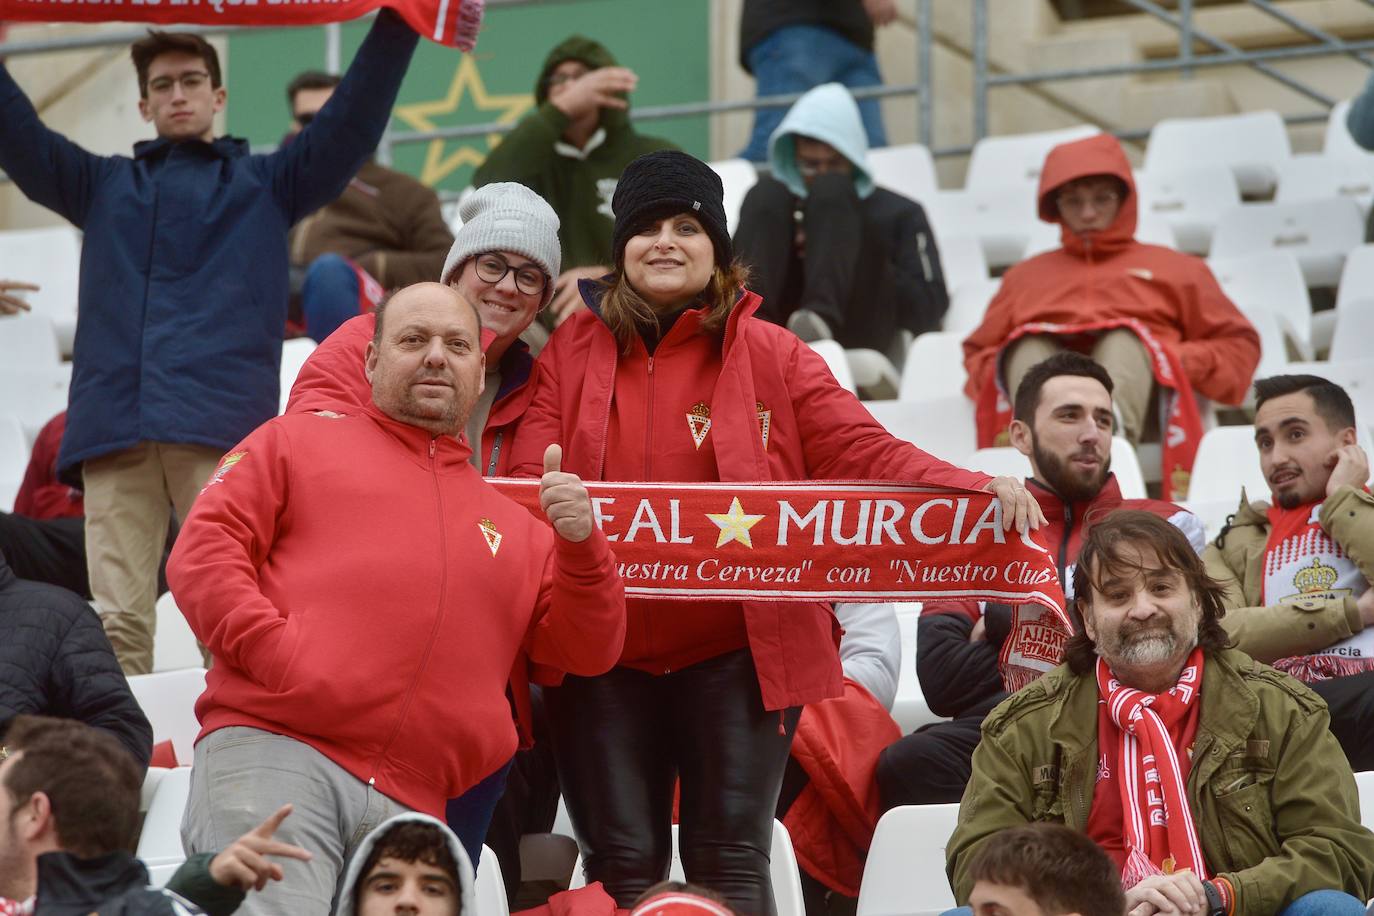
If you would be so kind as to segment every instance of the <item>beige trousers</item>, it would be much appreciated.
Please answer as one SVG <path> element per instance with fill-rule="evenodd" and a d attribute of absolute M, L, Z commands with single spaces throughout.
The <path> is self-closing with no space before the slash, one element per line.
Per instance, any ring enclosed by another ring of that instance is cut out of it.
<path fill-rule="evenodd" d="M 196 445 L 143 442 L 129 449 L 85 461 L 83 467 L 86 518 L 85 537 L 90 586 L 106 632 L 126 675 L 144 674 L 152 671 L 158 567 L 165 545 L 171 510 L 183 521 L 200 490 L 216 468 L 223 453 L 218 449 Z"/>
<path fill-rule="evenodd" d="M 1114 384 L 1113 401 L 1122 425 L 1120 433 L 1133 444 L 1138 444 L 1147 427 L 1148 412 L 1152 404 L 1155 382 L 1150 357 L 1143 343 L 1129 330 L 1118 328 L 1107 331 L 1096 338 L 1089 355 L 1106 369 Z M 1017 387 L 1030 368 L 1053 355 L 1068 348 L 1054 335 L 1026 335 L 1011 346 L 1003 360 L 1004 379 L 1013 398 Z"/>

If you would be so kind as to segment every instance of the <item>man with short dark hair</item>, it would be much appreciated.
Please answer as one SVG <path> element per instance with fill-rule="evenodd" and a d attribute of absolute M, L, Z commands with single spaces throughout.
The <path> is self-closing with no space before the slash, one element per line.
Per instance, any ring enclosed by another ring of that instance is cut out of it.
<path fill-rule="evenodd" d="M 1352 772 L 1328 726 L 1325 704 L 1305 686 L 1233 649 L 1221 624 L 1223 587 L 1208 577 L 1202 561 L 1179 530 L 1152 513 L 1118 509 L 1089 529 L 1075 570 L 1073 608 L 1078 630 L 1065 649 L 1066 663 L 1008 699 L 989 715 L 973 760 L 973 771 L 947 851 L 947 869 L 958 901 L 966 901 L 972 888 L 971 863 L 984 845 L 1003 829 L 1036 821 L 1063 822 L 1102 846 L 1120 870 L 1130 916 L 1198 912 L 1214 916 L 1358 916 L 1374 888 L 1374 835 L 1362 825 Z"/>
<path fill-rule="evenodd" d="M 984 716 L 1009 694 L 1060 663 L 1064 638 L 1032 604 L 1019 609 L 1023 625 L 1013 628 L 1013 609 L 1006 605 L 971 602 L 927 602 L 918 623 L 916 670 L 930 710 L 952 720 L 928 725 L 885 749 L 876 770 L 884 806 L 957 802 L 965 789 Z M 1025 485 L 1042 507 L 1049 525 L 1045 541 L 1055 553 L 1061 583 L 1071 596 L 1074 565 L 1088 525 L 1112 509 L 1126 507 L 1149 510 L 1183 530 L 1196 551 L 1202 551 L 1206 534 L 1198 517 L 1173 503 L 1148 499 L 1124 499 L 1110 467 L 1113 421 L 1113 380 L 1101 366 L 1083 354 L 1063 351 L 1029 369 L 1016 393 L 1011 443 L 1031 460 L 1032 476 Z"/>
<path fill-rule="evenodd" d="M 216 849 L 287 800 L 298 804 L 283 838 L 310 845 L 315 856 L 306 872 L 247 901 L 252 913 L 324 916 L 343 899 L 342 866 L 369 829 L 391 814 L 414 810 L 443 817 L 449 798 L 463 802 L 448 819 L 474 861 L 519 741 L 505 687 L 523 658 L 559 671 L 591 676 L 611 668 L 619 656 L 625 631 L 624 590 L 580 479 L 560 470 L 561 448 L 548 444 L 539 503 L 553 530 L 482 480 L 459 433 L 484 388 L 478 309 L 455 289 L 433 282 L 406 287 L 380 307 L 363 366 L 373 389 L 370 406 L 347 415 L 333 410 L 286 414 L 263 425 L 224 458 L 180 534 L 168 568 L 169 580 L 192 629 L 215 657 L 196 711 L 201 722 L 182 836 L 190 850 Z"/>
<path fill-rule="evenodd" d="M 364 839 L 349 863 L 337 916 L 456 916 L 476 913 L 473 869 L 459 839 L 444 823 L 422 814 L 410 813 L 398 815 L 382 823 Z"/>
<path fill-rule="evenodd" d="M 288 240 L 296 311 L 292 318 L 303 323 L 306 335 L 320 343 L 348 319 L 371 309 L 383 291 L 437 278 L 454 238 L 442 215 L 438 194 L 411 176 L 383 165 L 370 156 L 337 198 L 293 226 Z M 342 78 L 318 71 L 305 71 L 294 78 L 286 90 L 294 126 L 286 143 L 311 123 L 333 94 Z"/>
<path fill-rule="evenodd" d="M 1225 585 L 1228 628 L 1254 657 L 1290 674 L 1307 684 L 1328 703 L 1332 729 L 1356 770 L 1374 769 L 1374 587 L 1374 501 L 1366 487 L 1370 474 L 1369 459 L 1358 443 L 1354 408 L 1345 390 L 1325 379 L 1309 375 L 1282 375 L 1256 381 L 1255 441 L 1274 505 L 1242 497 L 1237 511 L 1205 553 L 1209 574 Z M 1251 636 L 1261 630 L 1270 630 L 1271 639 Z"/>
<path fill-rule="evenodd" d="M 0 831 L 0 914 L 80 914 L 95 912 L 136 916 L 180 916 L 201 910 L 189 908 L 188 899 L 216 916 L 234 912 L 248 890 L 282 879 L 281 867 L 266 857 L 310 858 L 304 850 L 272 840 L 272 832 L 291 811 L 288 806 L 219 853 L 192 857 L 168 880 L 169 891 L 148 887 L 148 871 L 128 852 L 138 831 L 141 771 L 108 734 L 73 721 L 26 715 L 15 720 L 0 749 L 0 821 L 8 828 Z"/>
<path fill-rule="evenodd" d="M 337 196 L 377 144 L 418 38 L 396 13 L 382 9 L 330 104 L 294 142 L 270 155 L 250 155 L 246 141 L 215 136 L 214 119 L 228 99 L 214 48 L 196 35 L 152 31 L 131 48 L 140 90 L 139 112 L 156 130 L 158 139 L 136 144 L 133 158 L 93 155 L 47 127 L 4 67 L 0 65 L 0 166 L 27 196 L 59 213 L 84 231 L 79 307 L 67 424 L 59 461 L 63 476 L 84 483 L 87 551 L 91 588 L 120 662 L 129 675 L 151 670 L 155 621 L 156 575 L 171 508 L 182 520 L 225 449 L 277 412 L 281 345 L 288 295 L 286 237 L 289 226 Z"/>
<path fill-rule="evenodd" d="M 971 864 L 969 878 L 974 882 L 968 902 L 974 916 L 1123 916 L 1125 900 L 1118 871 L 1102 849 L 1083 834 L 1059 824 L 1037 823 L 1008 829 L 993 835 L 980 849 Z"/>

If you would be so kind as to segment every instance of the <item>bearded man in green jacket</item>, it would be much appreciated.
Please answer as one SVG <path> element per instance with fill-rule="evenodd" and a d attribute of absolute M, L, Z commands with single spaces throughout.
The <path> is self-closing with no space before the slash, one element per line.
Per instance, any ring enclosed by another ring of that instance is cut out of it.
<path fill-rule="evenodd" d="M 1066 663 L 1009 698 L 986 718 L 955 831 L 947 847 L 947 868 L 957 900 L 968 901 L 972 857 L 987 839 L 1005 827 L 1043 821 L 1064 823 L 1097 841 L 1121 869 L 1129 916 L 1182 913 L 1233 916 L 1358 916 L 1374 886 L 1374 835 L 1360 824 L 1358 799 L 1351 770 L 1329 727 L 1326 707 L 1310 688 L 1226 646 L 1222 585 L 1212 580 L 1184 536 L 1166 521 L 1146 512 L 1118 510 L 1094 525 L 1084 543 L 1074 575 L 1075 613 L 1081 626 L 1066 648 Z"/>

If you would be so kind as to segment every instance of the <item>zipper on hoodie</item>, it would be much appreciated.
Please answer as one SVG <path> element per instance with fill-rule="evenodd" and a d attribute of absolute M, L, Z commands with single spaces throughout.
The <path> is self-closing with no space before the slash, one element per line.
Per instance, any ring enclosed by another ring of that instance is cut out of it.
<path fill-rule="evenodd" d="M 927 283 L 933 283 L 934 279 L 932 266 L 928 253 L 928 245 L 927 236 L 923 231 L 918 234 L 918 251 L 923 270 L 924 278 Z"/>
<path fill-rule="evenodd" d="M 652 480 L 651 472 L 652 436 L 654 409 L 654 356 L 650 354 L 647 361 L 647 385 L 643 476 L 643 480 Z M 651 614 L 647 609 L 643 615 L 645 630 L 645 644 L 649 654 L 653 655 L 653 646 Z M 669 674 L 671 669 L 665 667 L 663 674 Z"/>
<path fill-rule="evenodd" d="M 485 476 L 493 476 L 495 475 L 504 434 L 504 429 L 497 432 L 494 438 L 493 446 L 489 457 L 489 461 Z"/>
<path fill-rule="evenodd" d="M 440 572 L 439 589 L 434 618 L 423 653 L 407 688 L 400 710 L 390 734 L 374 760 L 368 784 L 375 787 L 377 772 L 394 744 L 406 718 L 420 679 L 427 668 L 443 617 L 444 598 L 446 591 L 448 569 L 446 528 L 444 524 L 445 513 L 436 460 L 437 440 L 432 438 L 428 447 L 429 467 L 436 500 L 439 538 Z"/>
<path fill-rule="evenodd" d="M 603 416 L 603 427 L 600 442 L 600 455 L 596 468 L 598 480 L 605 480 L 605 463 L 611 407 L 611 401 L 614 396 L 615 379 L 618 366 L 618 348 L 613 348 L 612 352 L 611 375 L 611 395 L 607 399 Z"/>

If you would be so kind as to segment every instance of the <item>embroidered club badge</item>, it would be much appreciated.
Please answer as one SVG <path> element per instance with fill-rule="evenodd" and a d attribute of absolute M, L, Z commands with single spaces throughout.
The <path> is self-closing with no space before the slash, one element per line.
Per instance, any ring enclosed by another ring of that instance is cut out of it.
<path fill-rule="evenodd" d="M 761 401 L 757 401 L 756 406 L 757 416 L 763 448 L 766 451 L 768 447 L 769 435 L 771 424 L 771 410 L 767 408 Z"/>
<path fill-rule="evenodd" d="M 478 526 L 494 558 L 496 556 L 502 541 L 502 536 L 496 528 L 491 519 L 487 518 L 482 518 L 478 524 Z"/>
<path fill-rule="evenodd" d="M 686 415 L 687 422 L 696 448 L 700 449 L 711 427 L 710 408 L 705 402 L 698 401 L 689 411 Z"/>

